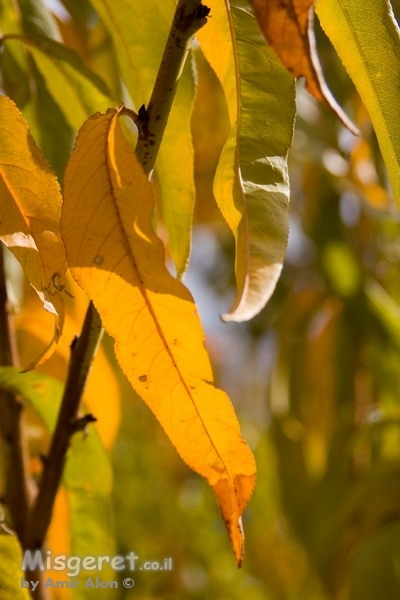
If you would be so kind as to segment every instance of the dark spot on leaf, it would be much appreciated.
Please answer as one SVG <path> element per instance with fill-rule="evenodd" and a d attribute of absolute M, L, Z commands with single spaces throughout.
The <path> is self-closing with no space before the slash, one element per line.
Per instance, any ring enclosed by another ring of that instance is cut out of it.
<path fill-rule="evenodd" d="M 139 381 L 142 382 L 146 382 L 147 380 L 147 375 L 142 375 L 140 376 L 139 377 Z"/>

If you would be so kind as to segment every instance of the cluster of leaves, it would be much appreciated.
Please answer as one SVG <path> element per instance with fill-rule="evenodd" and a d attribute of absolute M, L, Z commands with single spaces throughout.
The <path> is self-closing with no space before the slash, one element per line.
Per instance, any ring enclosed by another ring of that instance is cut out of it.
<path fill-rule="evenodd" d="M 208 480 L 215 493 L 239 564 L 244 549 L 239 519 L 254 488 L 255 468 L 251 453 L 240 435 L 239 426 L 227 395 L 215 386 L 194 301 L 186 287 L 166 269 L 163 244 L 153 231 L 156 215 L 165 227 L 169 253 L 179 277 L 184 274 L 189 258 L 195 194 L 193 177 L 194 157 L 190 123 L 196 90 L 191 64 L 185 64 L 150 183 L 139 151 L 133 149 L 144 125 L 139 108 L 150 99 L 166 38 L 173 18 L 175 2 L 113 2 L 94 0 L 90 4 L 64 0 L 69 17 L 53 13 L 41 3 L 24 0 L 16 11 L 14 2 L 1 3 L 2 55 L 2 85 L 5 95 L 0 98 L 0 164 L 1 172 L 0 239 L 13 251 L 47 310 L 56 316 L 54 339 L 39 359 L 49 358 L 64 326 L 66 293 L 73 284 L 67 278 L 67 267 L 98 310 L 105 330 L 114 338 L 116 358 L 135 391 L 148 404 L 184 461 Z M 327 90 L 315 58 L 311 3 L 252 2 L 258 21 L 271 46 L 265 43 L 249 6 L 234 0 L 227 2 L 208 2 L 211 18 L 196 35 L 200 46 L 193 54 L 202 52 L 218 79 L 225 98 L 228 124 L 226 137 L 213 181 L 216 202 L 235 239 L 236 296 L 231 309 L 222 316 L 225 321 L 244 321 L 258 314 L 271 296 L 281 272 L 287 242 L 289 190 L 287 156 L 292 140 L 295 112 L 295 83 L 275 53 L 296 77 L 305 75 L 308 89 L 352 127 Z M 359 27 L 364 17 L 356 3 L 320 0 L 316 12 L 369 110 L 394 193 L 398 198 L 398 122 L 394 110 L 398 96 L 398 31 L 387 1 L 370 7 L 368 28 Z M 111 553 L 105 540 L 107 527 L 97 526 L 106 510 L 111 481 L 101 440 L 94 436 L 91 449 L 82 439 L 74 443 L 64 479 L 72 522 L 77 514 L 95 525 L 85 547 Z M 57 414 L 45 398 L 62 396 L 60 389 L 45 390 L 54 383 L 35 373 L 22 375 L 3 368 L 1 385 L 25 395 L 51 430 Z M 75 531 L 75 553 L 85 554 L 81 536 Z M 123 96 L 138 114 L 126 110 L 120 102 Z M 139 135 L 124 118 L 133 114 Z M 87 470 L 80 469 L 83 450 L 87 459 Z M 92 464 L 103 465 L 94 479 Z M 282 362 L 291 355 L 282 344 Z M 376 39 L 380 39 L 380 58 L 376 60 Z M 308 444 L 318 444 L 315 430 Z M 71 144 L 80 129 L 71 157 Z M 329 397 L 325 389 L 315 395 Z M 332 303 L 332 314 L 337 315 L 337 306 Z"/>

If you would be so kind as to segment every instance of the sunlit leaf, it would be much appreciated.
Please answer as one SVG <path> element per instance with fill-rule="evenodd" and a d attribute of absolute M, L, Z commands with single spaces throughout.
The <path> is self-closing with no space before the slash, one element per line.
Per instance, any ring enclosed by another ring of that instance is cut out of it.
<path fill-rule="evenodd" d="M 263 34 L 274 49 L 285 66 L 296 77 L 305 77 L 307 90 L 318 100 L 323 103 L 334 112 L 348 129 L 357 134 L 357 130 L 345 114 L 332 95 L 325 81 L 316 49 L 315 37 L 313 27 L 313 8 L 314 0 L 289 0 L 285 2 L 278 0 L 250 0 Z"/>
<path fill-rule="evenodd" d="M 193 170 L 194 156 L 190 128 L 190 118 L 194 94 L 193 74 L 189 64 L 183 71 L 163 139 L 157 161 L 156 170 L 160 186 L 163 205 L 163 214 L 168 234 L 170 251 L 179 275 L 186 269 L 191 243 L 191 227 L 194 203 L 194 189 Z M 92 0 L 93 5 L 99 13 L 110 32 L 115 46 L 122 75 L 130 95 L 137 109 L 144 104 L 148 104 L 153 88 L 176 5 L 175 0 L 170 0 L 156 3 L 145 0 L 120 0 L 117 4 L 112 0 Z"/>
<path fill-rule="evenodd" d="M 315 7 L 322 26 L 330 39 L 358 90 L 362 100 L 369 112 L 379 143 L 396 200 L 400 204 L 400 143 L 400 124 L 397 113 L 397 108 L 400 98 L 400 56 L 398 51 L 400 42 L 399 29 L 394 17 L 388 0 L 368 0 L 364 3 L 359 0 L 320 0 Z"/>
<path fill-rule="evenodd" d="M 61 195 L 57 179 L 29 133 L 29 128 L 18 109 L 9 98 L 1 96 L 0 104 L 0 240 L 11 250 L 23 267 L 31 284 L 36 290 L 46 309 L 58 318 L 55 337 L 57 340 L 62 323 L 64 313 L 62 294 L 65 279 L 66 265 L 65 251 L 59 233 L 59 225 L 61 206 Z"/>
<path fill-rule="evenodd" d="M 27 589 L 21 587 L 21 579 L 25 573 L 21 570 L 22 560 L 22 552 L 17 537 L 8 531 L 4 526 L 0 524 L 0 596 L 1 600 L 28 600 L 30 596 Z"/>
<path fill-rule="evenodd" d="M 115 340 L 115 352 L 122 368 L 134 388 L 152 410 L 177 450 L 188 465 L 207 479 L 215 491 L 238 563 L 242 557 L 243 541 L 239 520 L 254 488 L 255 467 L 252 455 L 240 434 L 238 421 L 228 397 L 213 385 L 213 375 L 203 341 L 203 335 L 194 302 L 188 290 L 170 275 L 165 266 L 163 245 L 153 232 L 150 224 L 153 205 L 152 188 L 121 132 L 118 121 L 118 111 L 114 110 L 104 115 L 98 115 L 86 122 L 80 133 L 66 173 L 62 228 L 70 268 L 77 282 L 86 290 L 101 315 L 104 327 Z"/>
<path fill-rule="evenodd" d="M 59 177 L 63 174 L 72 143 L 72 131 L 66 122 L 65 118 L 47 90 L 45 83 L 31 58 L 27 58 L 26 47 L 20 43 L 6 42 L 2 37 L 2 50 L 0 54 L 0 66 L 4 91 L 16 104 L 29 124 L 32 135 Z M 0 10 L 0 29 L 2 35 L 23 36 L 24 31 L 23 27 L 24 23 L 18 17 L 15 4 L 7 1 L 1 3 Z M 36 30 L 47 30 L 44 24 L 36 19 Z"/>
<path fill-rule="evenodd" d="M 231 2 L 230 10 L 221 2 L 214 0 L 210 4 L 212 17 L 207 24 L 198 34 L 202 50 L 221 82 L 226 96 L 232 129 L 222 153 L 214 184 L 215 195 L 220 208 L 236 239 L 236 267 L 237 295 L 230 312 L 223 319 L 241 321 L 251 318 L 261 310 L 272 294 L 280 274 L 285 253 L 288 233 L 288 219 L 289 185 L 286 158 L 292 139 L 295 109 L 293 80 L 280 63 L 274 52 L 266 46 L 259 33 L 256 21 L 250 10 L 242 7 L 240 2 Z"/>
<path fill-rule="evenodd" d="M 120 405 L 121 401 L 119 386 L 115 369 L 107 356 L 103 346 L 99 346 L 83 396 L 83 402 L 85 406 L 97 419 L 95 427 L 105 448 L 110 448 L 114 442 L 120 425 L 121 411 Z M 63 333 L 53 357 L 40 367 L 40 371 L 57 379 L 61 382 L 65 381 L 70 357 L 70 344 L 81 328 L 88 302 L 86 294 L 75 283 L 69 275 L 66 282 L 66 287 L 74 298 L 67 297 L 66 315 Z M 24 304 L 15 319 L 20 358 L 21 364 L 28 364 L 34 356 L 38 354 L 46 339 L 50 324 L 49 315 L 39 307 L 35 297 L 31 294 L 28 298 L 25 294 Z"/>
<path fill-rule="evenodd" d="M 70 546 L 71 554 L 75 556 L 100 555 L 112 555 L 114 551 L 111 527 L 111 505 L 110 498 L 112 486 L 111 468 L 108 457 L 94 428 L 90 428 L 88 434 L 78 433 L 73 436 L 67 458 L 63 479 L 63 485 L 66 489 L 70 514 L 69 518 Z M 50 431 L 54 429 L 62 395 L 63 387 L 58 380 L 36 372 L 22 373 L 11 367 L 0 367 L 0 387 L 21 394 L 30 405 L 34 408 Z"/>
<path fill-rule="evenodd" d="M 109 96 L 103 81 L 83 64 L 79 56 L 72 50 L 55 41 L 40 35 L 21 36 L 9 34 L 3 37 L 5 45 L 23 43 L 29 50 L 46 84 L 48 90 L 62 110 L 66 120 L 73 129 L 78 130 L 86 118 L 98 110 L 105 110 L 116 103 Z"/>

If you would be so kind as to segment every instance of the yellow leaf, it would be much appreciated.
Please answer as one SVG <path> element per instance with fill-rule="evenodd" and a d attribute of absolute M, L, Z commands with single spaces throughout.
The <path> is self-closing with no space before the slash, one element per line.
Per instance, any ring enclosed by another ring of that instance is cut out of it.
<path fill-rule="evenodd" d="M 105 447 L 110 448 L 113 444 L 120 426 L 121 414 L 121 401 L 119 384 L 114 370 L 103 347 L 100 346 L 91 369 L 91 373 L 84 391 L 83 400 L 84 407 L 96 417 L 98 421 L 94 424 Z M 66 288 L 74 296 L 66 299 L 66 314 L 63 333 L 56 350 L 51 358 L 43 365 L 39 367 L 39 371 L 57 378 L 62 382 L 66 379 L 70 354 L 70 345 L 75 336 L 79 334 L 87 307 L 87 297 L 69 275 L 66 280 Z M 45 342 L 49 326 L 49 315 L 40 309 L 36 297 L 25 292 L 24 297 L 24 303 L 16 318 L 16 324 L 20 359 L 22 364 L 26 364 L 38 353 Z"/>
<path fill-rule="evenodd" d="M 58 556 L 60 555 L 71 556 L 70 540 L 68 534 L 70 527 L 70 518 L 67 493 L 64 488 L 59 488 L 56 498 L 53 509 L 52 519 L 46 539 L 48 548 L 52 551 L 52 556 Z M 68 600 L 72 597 L 70 591 L 65 588 L 61 590 L 52 590 L 52 600 Z M 66 571 L 61 572 L 58 570 L 50 569 L 45 571 L 45 580 L 51 578 L 55 581 L 62 579 L 66 579 Z"/>
<path fill-rule="evenodd" d="M 330 108 L 348 129 L 357 135 L 358 130 L 348 118 L 334 98 L 325 81 L 316 48 L 315 36 L 313 28 L 313 10 L 314 0 L 289 0 L 285 2 L 281 0 L 250 0 L 261 29 L 264 35 L 288 70 L 296 77 L 305 77 L 307 90 L 318 100 Z"/>
<path fill-rule="evenodd" d="M 221 317 L 226 321 L 245 321 L 257 315 L 272 295 L 280 275 L 286 249 L 288 233 L 289 182 L 286 157 L 292 140 L 295 111 L 294 82 L 273 51 L 265 43 L 260 34 L 254 15 L 240 0 L 208 0 L 212 16 L 205 27 L 196 34 L 203 52 L 221 83 L 226 99 L 231 129 L 221 154 L 214 181 L 214 194 L 219 207 L 235 237 L 236 245 L 235 273 L 237 293 L 229 312 Z"/>
<path fill-rule="evenodd" d="M 238 422 L 229 399 L 224 392 L 214 387 L 212 370 L 204 345 L 203 334 L 194 302 L 186 287 L 171 276 L 165 266 L 163 245 L 151 228 L 153 201 L 151 185 L 123 136 L 118 121 L 119 110 L 111 110 L 105 115 L 97 114 L 85 123 L 80 133 L 66 172 L 62 224 L 62 231 L 72 275 L 90 296 L 100 314 L 105 328 L 114 339 L 117 359 L 134 388 L 152 410 L 184 461 L 193 469 L 206 478 L 214 490 L 231 540 L 236 559 L 240 564 L 243 548 L 243 538 L 240 526 L 240 516 L 252 493 L 255 477 L 255 466 L 252 454 L 241 436 Z"/>
<path fill-rule="evenodd" d="M 44 308 L 56 316 L 56 328 L 53 342 L 57 341 L 62 328 L 64 309 L 62 294 L 66 270 L 66 257 L 59 230 L 61 207 L 61 194 L 57 179 L 29 132 L 29 128 L 15 104 L 7 96 L 0 96 L 0 239 L 13 253 L 21 264 L 29 280 L 43 303 Z"/>

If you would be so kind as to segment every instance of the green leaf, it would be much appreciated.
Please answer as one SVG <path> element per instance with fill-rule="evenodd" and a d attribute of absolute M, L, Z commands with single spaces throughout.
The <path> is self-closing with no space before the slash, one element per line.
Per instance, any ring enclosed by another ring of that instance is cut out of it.
<path fill-rule="evenodd" d="M 29 99 L 31 91 L 30 92 L 26 71 L 26 58 L 24 50 L 21 46 L 14 46 L 9 48 L 1 44 L 0 60 L 1 76 L 1 82 L 5 92 L 10 96 L 21 109 Z M 10 0 L 3 0 L 0 3 L 0 34 L 3 35 L 7 33 L 22 34 L 22 25 L 16 13 L 14 3 Z"/>
<path fill-rule="evenodd" d="M 21 579 L 24 575 L 21 568 L 22 562 L 22 555 L 20 546 L 16 536 L 9 533 L 0 525 L 0 600 L 29 600 L 29 595 L 27 589 L 21 588 Z"/>
<path fill-rule="evenodd" d="M 43 78 L 49 92 L 62 111 L 71 129 L 78 130 L 84 121 L 95 112 L 105 110 L 114 105 L 115 101 L 111 99 L 102 79 L 95 74 L 83 64 L 78 54 L 61 44 L 44 36 L 35 34 L 29 36 L 9 35 L 4 36 L 4 42 L 8 45 L 16 40 L 28 47 Z"/>
<path fill-rule="evenodd" d="M 114 43 L 122 75 L 136 109 L 149 101 L 173 16 L 176 2 L 172 0 L 160 2 L 156 0 L 121 0 L 117 3 L 113 0 L 92 0 L 93 5 L 108 28 Z M 171 253 L 179 275 L 185 270 L 190 251 L 191 227 L 195 195 L 193 174 L 194 154 L 191 140 L 190 119 L 194 94 L 193 76 L 188 64 L 180 80 L 177 93 L 170 115 L 157 161 L 156 170 L 161 190 L 164 218 L 167 229 Z"/>
<path fill-rule="evenodd" d="M 69 527 L 70 531 L 71 555 L 112 555 L 113 549 L 111 526 L 111 507 L 112 475 L 109 460 L 95 428 L 90 428 L 89 434 L 79 433 L 74 436 L 68 454 L 63 480 L 63 485 L 67 492 L 69 505 L 71 510 Z M 60 404 L 63 386 L 57 379 L 32 371 L 24 374 L 11 367 L 0 367 L 0 388 L 12 391 L 22 395 L 37 412 L 50 432 L 54 429 Z"/>
<path fill-rule="evenodd" d="M 400 347 L 400 306 L 396 301 L 378 281 L 370 277 L 365 284 L 365 291 L 367 298 L 372 310 L 390 335 L 394 343 L 398 347 Z"/>
<path fill-rule="evenodd" d="M 399 29 L 395 20 L 388 0 L 318 0 L 316 10 L 322 26 L 331 41 L 354 83 L 368 111 L 376 133 L 396 200 L 400 205 L 400 121 L 398 117 L 398 108 L 400 100 L 400 44 Z"/>
<path fill-rule="evenodd" d="M 61 41 L 61 37 L 54 18 L 41 0 L 18 0 L 18 3 L 13 3 L 15 12 L 20 18 L 23 32 L 29 35 L 39 33 L 46 35 L 48 37 Z"/>
<path fill-rule="evenodd" d="M 281 271 L 287 243 L 288 227 L 289 184 L 286 157 L 292 140 L 295 112 L 295 97 L 293 80 L 261 36 L 253 14 L 238 0 L 230 1 L 230 8 L 219 1 L 213 0 L 207 4 L 211 7 L 211 17 L 207 25 L 198 34 L 202 50 L 223 86 L 232 128 L 222 152 L 214 183 L 214 192 L 221 211 L 236 238 L 236 269 L 237 295 L 229 313 L 223 316 L 224 320 L 242 321 L 251 318 L 261 310 L 272 294 Z"/>
<path fill-rule="evenodd" d="M 193 172 L 194 168 L 194 153 L 191 136 L 190 121 L 195 91 L 191 61 L 188 60 L 180 80 L 172 111 L 166 129 L 158 157 L 156 167 L 157 177 L 160 182 L 163 213 L 166 228 L 168 233 L 169 248 L 179 277 L 185 272 L 189 258 L 191 246 L 191 231 L 195 196 Z"/>
<path fill-rule="evenodd" d="M 94 11 L 89 1 L 90 0 L 61 0 L 62 3 L 71 16 L 74 22 L 78 24 L 81 28 L 86 28 L 87 24 L 94 21 L 95 15 Z"/>
<path fill-rule="evenodd" d="M 24 106 L 23 113 L 24 117 L 30 124 L 30 128 L 32 135 L 50 163 L 54 170 L 59 180 L 62 181 L 65 168 L 69 158 L 74 137 L 72 129 L 67 122 L 64 114 L 49 92 L 40 73 L 35 67 L 36 77 L 36 85 L 35 87 L 36 97 L 35 101 L 30 101 Z"/>

